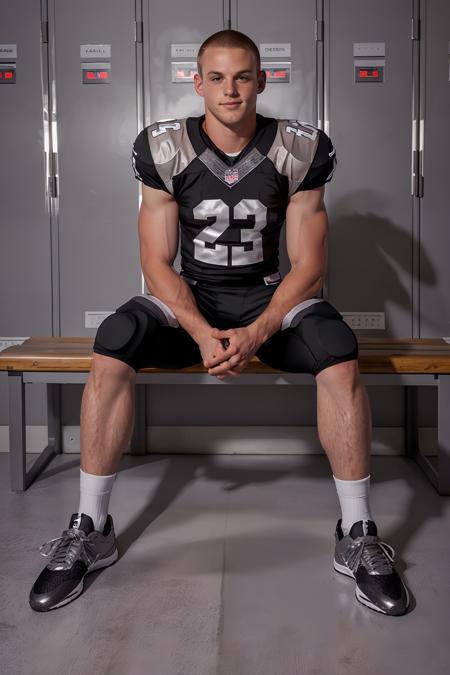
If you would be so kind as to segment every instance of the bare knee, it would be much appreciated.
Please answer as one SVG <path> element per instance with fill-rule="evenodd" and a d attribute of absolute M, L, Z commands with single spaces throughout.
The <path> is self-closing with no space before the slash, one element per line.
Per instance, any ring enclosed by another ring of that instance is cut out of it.
<path fill-rule="evenodd" d="M 91 372 L 97 375 L 112 375 L 117 377 L 127 379 L 136 379 L 136 371 L 130 366 L 121 360 L 94 352 L 93 355 L 91 368 Z"/>
<path fill-rule="evenodd" d="M 340 388 L 348 385 L 354 387 L 360 383 L 360 376 L 358 360 L 356 359 L 336 364 L 324 369 L 317 374 L 316 381 L 329 386 Z"/>

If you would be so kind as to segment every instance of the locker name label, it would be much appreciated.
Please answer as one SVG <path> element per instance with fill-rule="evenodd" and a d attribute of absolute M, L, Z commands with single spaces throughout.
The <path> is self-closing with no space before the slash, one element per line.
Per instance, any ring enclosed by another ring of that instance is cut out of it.
<path fill-rule="evenodd" d="M 96 58 L 100 57 L 105 58 L 111 58 L 111 44 L 100 44 L 98 45 L 80 45 L 80 58 Z"/>
<path fill-rule="evenodd" d="M 260 43 L 259 48 L 261 58 L 262 57 L 291 57 L 291 43 Z"/>
<path fill-rule="evenodd" d="M 17 45 L 15 44 L 0 44 L 0 60 L 3 59 L 12 59 L 10 58 L 16 59 L 17 57 Z"/>

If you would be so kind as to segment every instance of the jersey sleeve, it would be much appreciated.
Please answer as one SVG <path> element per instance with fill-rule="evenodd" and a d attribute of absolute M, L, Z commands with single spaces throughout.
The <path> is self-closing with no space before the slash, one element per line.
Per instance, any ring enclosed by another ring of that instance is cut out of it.
<path fill-rule="evenodd" d="M 295 192 L 313 189 L 321 186 L 330 181 L 337 165 L 336 152 L 331 140 L 327 134 L 323 131 L 319 130 L 320 136 L 314 158 L 308 171 L 304 179 Z"/>
<path fill-rule="evenodd" d="M 159 174 L 155 166 L 150 149 L 146 128 L 144 128 L 135 139 L 132 150 L 132 165 L 136 179 L 148 186 L 157 189 L 161 189 L 170 193 Z"/>

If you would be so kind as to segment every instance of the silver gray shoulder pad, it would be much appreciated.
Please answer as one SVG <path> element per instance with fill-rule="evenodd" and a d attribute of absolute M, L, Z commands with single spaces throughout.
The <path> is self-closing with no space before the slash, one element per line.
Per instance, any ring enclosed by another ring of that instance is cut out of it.
<path fill-rule="evenodd" d="M 279 119 L 277 133 L 267 156 L 273 163 L 277 171 L 289 179 L 289 197 L 293 194 L 305 177 L 313 161 L 319 141 L 319 129 L 308 123 L 294 120 Z"/>
<path fill-rule="evenodd" d="M 186 118 L 181 119 L 175 119 L 161 120 L 153 123 L 147 127 L 149 145 L 153 160 L 157 171 L 170 193 L 173 194 L 173 177 L 182 172 L 197 155 L 190 141 L 186 127 Z"/>

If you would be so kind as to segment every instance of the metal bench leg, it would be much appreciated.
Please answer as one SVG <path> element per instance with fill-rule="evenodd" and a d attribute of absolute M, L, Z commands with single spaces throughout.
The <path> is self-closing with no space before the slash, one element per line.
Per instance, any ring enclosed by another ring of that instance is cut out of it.
<path fill-rule="evenodd" d="M 46 467 L 53 458 L 62 451 L 61 440 L 60 407 L 60 385 L 47 384 L 48 424 L 49 443 L 36 459 L 28 471 L 26 469 L 26 422 L 25 399 L 25 386 L 23 380 L 23 374 L 19 372 L 9 372 L 9 422 L 11 490 L 15 492 L 24 492 L 36 478 Z"/>
<path fill-rule="evenodd" d="M 49 383 L 47 385 L 47 398 L 48 432 L 48 445 L 53 447 L 55 456 L 57 454 L 62 454 L 62 438 L 61 415 L 61 384 Z"/>
<path fill-rule="evenodd" d="M 405 398 L 405 454 L 415 460 L 419 451 L 418 434 L 418 395 L 417 386 L 404 386 Z"/>
<path fill-rule="evenodd" d="M 9 372 L 8 377 L 9 399 L 9 414 L 10 470 L 11 490 L 17 492 L 24 491 L 26 487 L 26 439 L 25 416 L 25 393 L 24 389 L 23 376 L 21 372 Z"/>
<path fill-rule="evenodd" d="M 143 455 L 147 454 L 146 437 L 146 384 L 135 385 L 135 417 L 133 433 L 130 445 L 130 454 L 135 455 Z"/>
<path fill-rule="evenodd" d="M 440 495 L 450 495 L 450 375 L 439 375 L 438 394 L 438 479 L 437 488 Z"/>
<path fill-rule="evenodd" d="M 424 456 L 420 451 L 418 439 L 418 387 L 415 385 L 404 387 L 405 391 L 405 454 L 417 463 L 435 488 L 439 492 L 438 483 L 438 472 L 428 457 Z"/>

